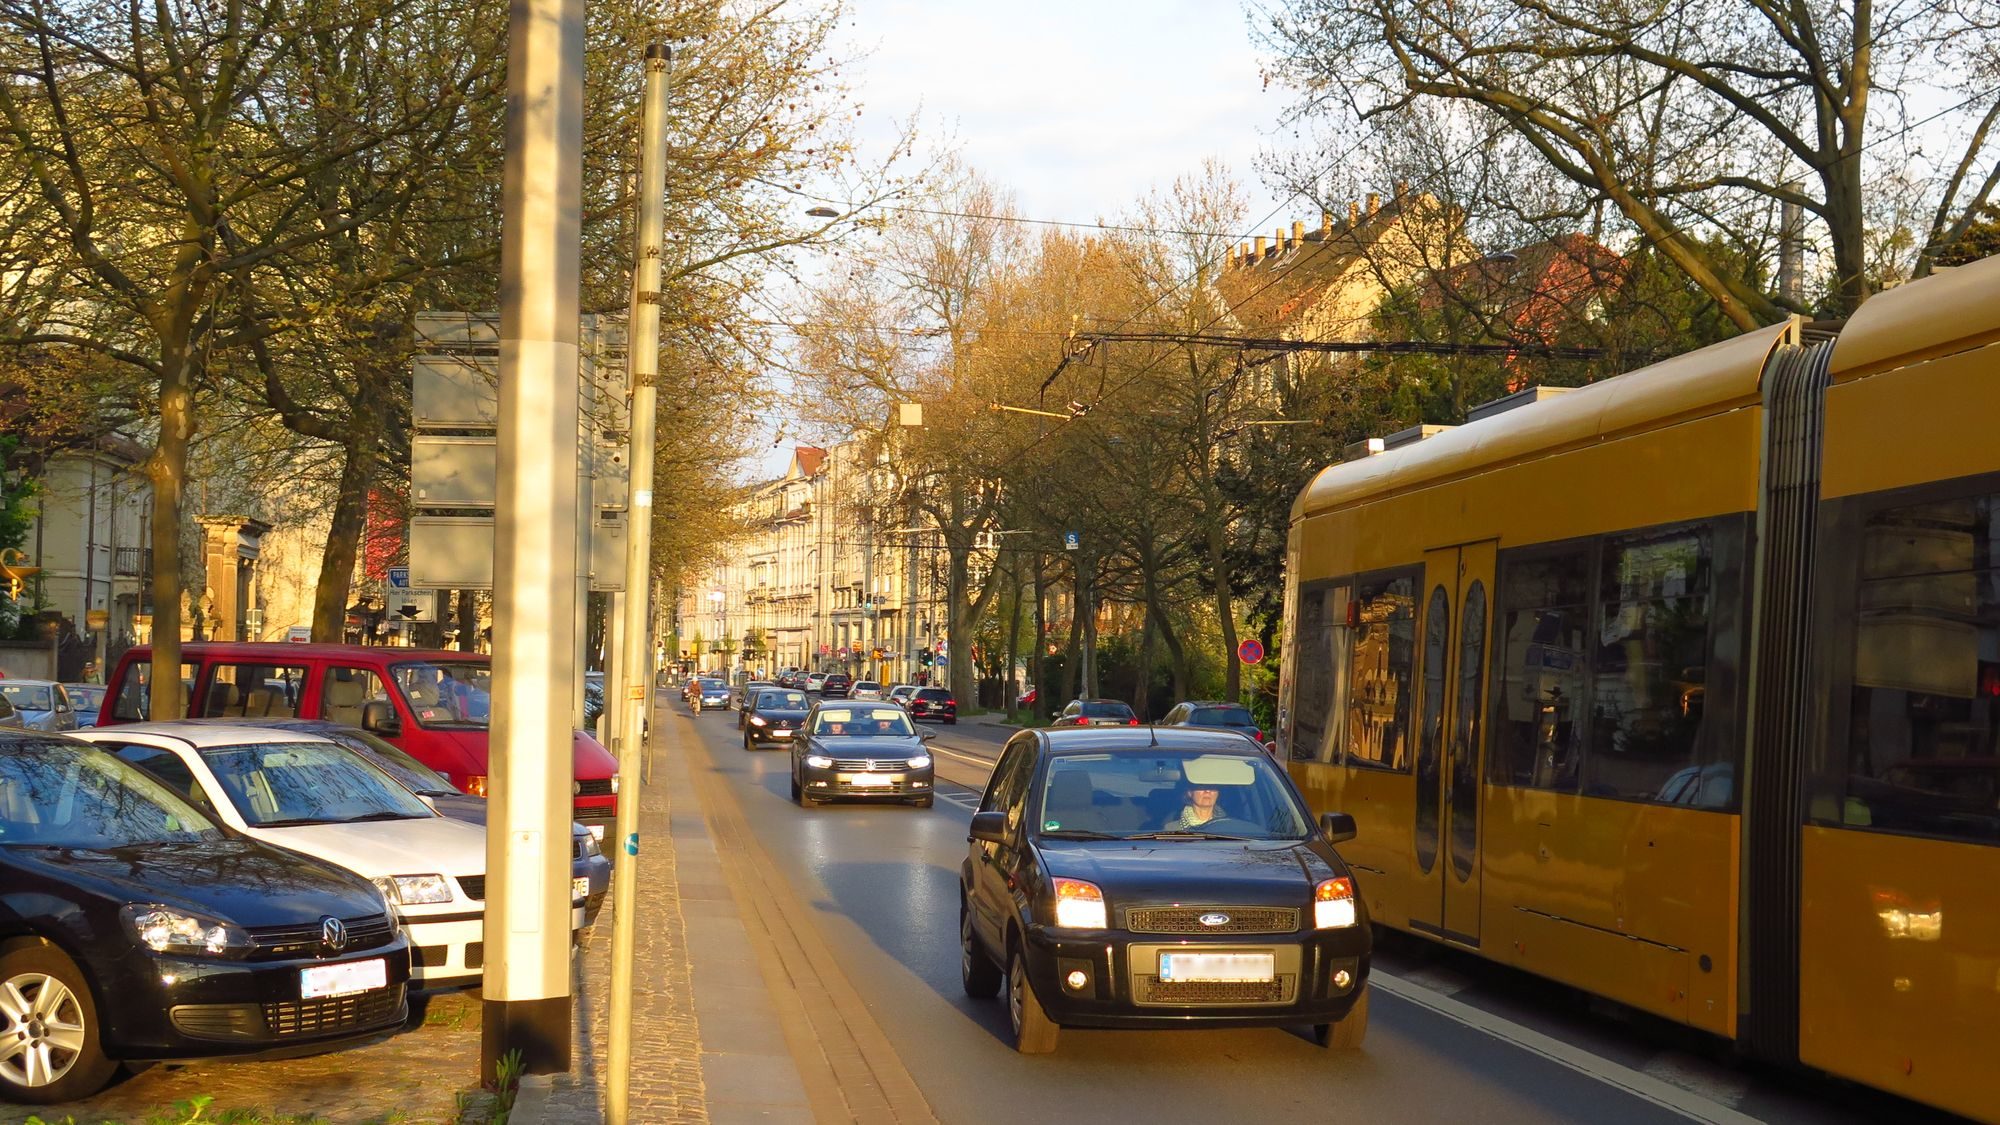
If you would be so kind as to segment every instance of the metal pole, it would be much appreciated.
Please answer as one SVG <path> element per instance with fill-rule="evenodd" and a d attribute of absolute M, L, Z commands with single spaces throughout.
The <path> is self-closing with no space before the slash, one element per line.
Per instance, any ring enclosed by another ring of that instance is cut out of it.
<path fill-rule="evenodd" d="M 580 249 L 585 4 L 582 0 L 511 0 L 503 179 L 493 645 L 482 1074 L 490 1082 L 502 1057 L 518 1050 L 526 1073 L 567 1072 L 571 1061 L 570 928 L 571 720 L 575 654 L 576 466 L 578 423 L 578 276 Z"/>
<path fill-rule="evenodd" d="M 618 668 L 623 681 L 616 746 L 620 777 L 627 780 L 617 805 L 613 901 L 614 921 L 609 1008 L 607 1119 L 609 1125 L 627 1125 L 631 1059 L 633 958 L 636 938 L 638 827 L 643 719 L 652 696 L 647 649 L 658 353 L 663 244 L 666 117 L 670 52 L 662 43 L 646 47 L 638 226 L 627 354 L 630 397 L 630 446 L 625 611 Z"/>
<path fill-rule="evenodd" d="M 605 634 L 602 669 L 603 673 L 603 703 L 595 733 L 607 748 L 615 746 L 621 727 L 622 706 L 619 689 L 624 677 L 622 670 L 625 591 L 610 592 L 606 613 Z"/>

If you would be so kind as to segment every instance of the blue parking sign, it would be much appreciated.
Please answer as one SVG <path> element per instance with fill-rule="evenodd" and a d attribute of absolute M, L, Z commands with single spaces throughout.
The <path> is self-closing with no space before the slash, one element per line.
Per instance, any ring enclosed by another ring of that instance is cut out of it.
<path fill-rule="evenodd" d="M 408 567 L 390 567 L 388 571 L 388 587 L 392 589 L 408 589 L 410 585 L 409 576 L 410 572 Z"/>
<path fill-rule="evenodd" d="M 1066 531 L 1063 536 L 1064 550 L 1077 550 L 1080 546 L 1080 532 L 1074 531 Z"/>

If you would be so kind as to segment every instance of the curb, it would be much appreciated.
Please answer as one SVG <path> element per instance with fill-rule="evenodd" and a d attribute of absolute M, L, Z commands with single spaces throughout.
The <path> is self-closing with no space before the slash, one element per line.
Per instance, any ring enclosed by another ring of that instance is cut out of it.
<path fill-rule="evenodd" d="M 548 1075 L 524 1075 L 518 1083 L 514 1102 L 506 1118 L 508 1125 L 542 1125 L 546 1117 L 553 1088 L 553 1077 Z"/>

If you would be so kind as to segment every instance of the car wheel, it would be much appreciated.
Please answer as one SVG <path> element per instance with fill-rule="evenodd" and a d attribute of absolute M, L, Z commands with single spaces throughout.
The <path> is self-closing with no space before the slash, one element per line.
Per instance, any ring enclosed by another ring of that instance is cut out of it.
<path fill-rule="evenodd" d="M 790 797 L 795 803 L 804 806 L 803 792 L 799 777 L 795 769 L 790 776 Z"/>
<path fill-rule="evenodd" d="M 956 725 L 958 721 L 956 717 L 948 717 L 943 720 L 946 725 Z"/>
<path fill-rule="evenodd" d="M 743 737 L 743 748 L 746 752 L 755 750 L 755 745 L 753 740 L 747 731 L 746 731 Z"/>
<path fill-rule="evenodd" d="M 1336 1023 L 1314 1025 L 1314 1040 L 1322 1047 L 1337 1049 L 1359 1049 L 1363 1044 L 1366 1036 L 1368 1021 L 1369 991 L 1365 987 L 1345 1017 Z"/>
<path fill-rule="evenodd" d="M 990 999 L 997 995 L 1002 982 L 1001 973 L 992 960 L 978 945 L 969 913 L 962 896 L 960 913 L 961 973 L 963 991 L 971 998 Z"/>
<path fill-rule="evenodd" d="M 93 1095 L 107 1084 L 118 1067 L 101 1050 L 99 1026 L 91 994 L 80 970 L 65 954 L 51 947 L 33 946 L 16 950 L 0 958 L 0 1047 L 13 1053 L 0 1055 L 0 1097 L 20 1103 L 47 1104 L 66 1102 Z"/>
<path fill-rule="evenodd" d="M 926 809 L 933 807 L 934 801 L 934 796 L 929 793 L 923 796 L 916 798 L 910 802 L 915 808 Z"/>
<path fill-rule="evenodd" d="M 1049 1019 L 1026 976 L 1025 957 L 1018 949 L 1011 955 L 1008 976 L 1008 1013 L 1017 1051 L 1023 1054 L 1039 1054 L 1054 1052 L 1061 1028 Z"/>

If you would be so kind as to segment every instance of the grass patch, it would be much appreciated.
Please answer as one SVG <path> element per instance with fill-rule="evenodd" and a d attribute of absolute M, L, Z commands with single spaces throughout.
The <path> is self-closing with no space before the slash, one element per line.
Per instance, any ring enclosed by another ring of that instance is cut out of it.
<path fill-rule="evenodd" d="M 29 1116 L 24 1125 L 332 1125 L 329 1119 L 316 1115 L 273 1114 L 259 1109 L 233 1108 L 215 1110 L 213 1096 L 200 1095 L 146 1113 L 144 1117 L 122 1121 L 106 1118 L 83 1122 L 70 1115 L 57 1119 L 45 1119 L 39 1116 Z M 368 1118 L 353 1125 L 406 1125 L 409 1119 L 404 1112 L 397 1110 L 381 1116 Z"/>

